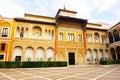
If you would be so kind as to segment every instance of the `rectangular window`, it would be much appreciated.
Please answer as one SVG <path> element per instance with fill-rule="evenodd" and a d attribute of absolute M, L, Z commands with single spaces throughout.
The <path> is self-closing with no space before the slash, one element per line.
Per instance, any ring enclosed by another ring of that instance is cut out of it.
<path fill-rule="evenodd" d="M 63 36 L 64 37 L 62 32 L 60 32 L 59 35 L 59 40 L 63 40 Z"/>
<path fill-rule="evenodd" d="M 106 39 L 105 35 L 102 35 L 102 43 L 106 43 Z"/>
<path fill-rule="evenodd" d="M 92 42 L 92 34 L 87 34 L 87 42 Z"/>
<path fill-rule="evenodd" d="M 78 37 L 78 41 L 81 42 L 82 42 L 82 35 L 79 34 Z"/>
<path fill-rule="evenodd" d="M 20 38 L 23 38 L 24 34 L 23 36 L 23 32 L 20 32 Z"/>
<path fill-rule="evenodd" d="M 2 37 L 8 37 L 8 28 L 3 28 L 2 31 Z"/>
<path fill-rule="evenodd" d="M 74 41 L 75 39 L 74 34 L 72 33 L 68 33 L 68 40 L 70 41 Z"/>
<path fill-rule="evenodd" d="M 4 55 L 0 55 L 0 60 L 4 60 Z"/>
<path fill-rule="evenodd" d="M 5 44 L 2 44 L 1 50 L 4 51 L 5 49 Z"/>

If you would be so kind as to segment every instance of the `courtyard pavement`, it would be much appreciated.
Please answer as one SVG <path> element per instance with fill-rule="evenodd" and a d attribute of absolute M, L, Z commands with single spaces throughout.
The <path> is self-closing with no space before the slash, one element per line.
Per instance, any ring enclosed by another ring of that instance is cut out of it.
<path fill-rule="evenodd" d="M 120 65 L 108 65 L 104 66 L 100 65 L 84 65 L 80 66 L 72 66 L 61 68 L 20 68 L 4 69 L 0 69 L 0 80 L 120 80 Z"/>

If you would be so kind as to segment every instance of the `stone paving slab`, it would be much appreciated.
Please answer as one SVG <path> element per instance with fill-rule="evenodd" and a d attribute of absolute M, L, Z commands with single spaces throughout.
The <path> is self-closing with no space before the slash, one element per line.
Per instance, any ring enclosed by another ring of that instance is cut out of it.
<path fill-rule="evenodd" d="M 0 77 L 0 80 L 12 80 L 6 77 Z"/>
<path fill-rule="evenodd" d="M 0 80 L 120 80 L 119 76 L 120 74 L 120 65 L 106 65 L 108 66 L 94 65 L 87 66 L 89 65 L 85 66 L 70 66 L 66 68 L 18 68 L 12 69 L 14 68 L 10 69 L 9 68 L 7 69 L 0 69 Z"/>
<path fill-rule="evenodd" d="M 105 76 L 97 79 L 98 80 L 120 80 L 120 78 L 118 77 L 109 77 L 111 76 L 107 77 L 109 76 Z"/>

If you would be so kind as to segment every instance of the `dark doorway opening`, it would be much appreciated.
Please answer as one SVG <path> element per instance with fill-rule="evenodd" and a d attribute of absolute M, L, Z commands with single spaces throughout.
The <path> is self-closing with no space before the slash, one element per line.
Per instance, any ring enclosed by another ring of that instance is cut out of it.
<path fill-rule="evenodd" d="M 21 61 L 21 56 L 16 56 L 15 59 L 15 61 Z"/>
<path fill-rule="evenodd" d="M 75 53 L 69 53 L 69 65 L 75 65 Z"/>

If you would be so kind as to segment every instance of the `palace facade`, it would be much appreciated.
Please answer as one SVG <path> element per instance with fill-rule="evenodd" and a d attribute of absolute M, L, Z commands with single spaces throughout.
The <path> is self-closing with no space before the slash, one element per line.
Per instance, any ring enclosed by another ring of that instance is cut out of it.
<path fill-rule="evenodd" d="M 63 9 L 59 9 L 55 17 L 50 17 L 37 15 L 29 14 L 25 14 L 25 18 L 19 18 L 17 17 L 12 19 L 4 18 L 0 17 L 0 60 L 3 61 L 67 61 L 69 65 L 89 64 L 98 64 L 100 60 L 109 59 L 119 59 L 119 57 L 115 57 L 116 54 L 120 54 L 119 51 L 118 52 L 118 53 L 111 51 L 111 49 L 115 51 L 115 49 L 119 48 L 118 51 L 119 49 L 120 50 L 119 46 L 115 47 L 111 47 L 110 52 L 108 47 L 112 45 L 110 43 L 108 46 L 109 40 L 109 38 L 107 33 L 111 31 L 111 30 L 112 29 L 108 30 L 109 25 L 101 23 L 90 23 L 85 19 L 77 18 L 76 15 L 77 12 Z"/>

